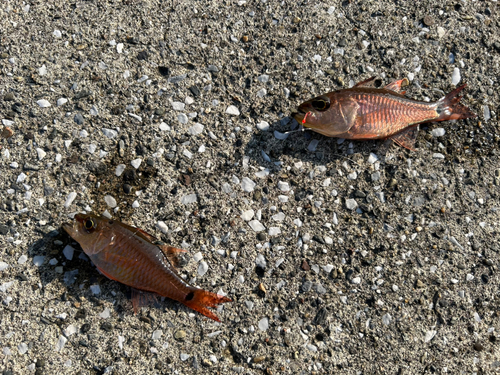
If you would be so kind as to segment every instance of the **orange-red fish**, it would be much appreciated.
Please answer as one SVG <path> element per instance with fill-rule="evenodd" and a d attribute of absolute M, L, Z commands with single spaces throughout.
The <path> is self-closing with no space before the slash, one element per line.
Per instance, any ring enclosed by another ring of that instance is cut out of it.
<path fill-rule="evenodd" d="M 329 137 L 333 137 L 360 140 L 391 138 L 396 143 L 413 151 L 418 131 L 418 125 L 423 123 L 470 118 L 476 116 L 470 109 L 459 103 L 461 98 L 459 94 L 466 86 L 465 84 L 457 88 L 436 102 L 428 102 L 413 100 L 405 97 L 401 88 L 409 83 L 407 79 L 396 81 L 382 88 L 374 88 L 375 76 L 350 88 L 331 92 L 317 97 L 301 104 L 298 108 L 298 113 L 294 114 L 295 119 L 304 126 L 314 131 Z"/>
<path fill-rule="evenodd" d="M 183 250 L 168 246 L 155 244 L 156 240 L 153 236 L 141 230 L 119 222 L 91 214 L 77 214 L 73 223 L 68 223 L 63 225 L 64 230 L 79 243 L 86 254 L 103 274 L 109 278 L 127 285 L 139 290 L 150 292 L 178 301 L 190 308 L 216 321 L 220 321 L 216 315 L 208 309 L 224 302 L 232 302 L 229 298 L 204 290 L 192 286 L 185 282 L 177 273 L 171 262 L 175 263 L 175 255 Z"/>

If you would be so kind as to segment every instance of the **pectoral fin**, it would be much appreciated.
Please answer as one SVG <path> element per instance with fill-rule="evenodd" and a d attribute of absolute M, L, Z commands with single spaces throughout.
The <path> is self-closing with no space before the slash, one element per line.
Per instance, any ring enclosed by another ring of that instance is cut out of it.
<path fill-rule="evenodd" d="M 415 126 L 409 127 L 398 133 L 390 137 L 395 143 L 412 151 L 416 151 L 414 147 L 419 129 L 419 125 Z"/>

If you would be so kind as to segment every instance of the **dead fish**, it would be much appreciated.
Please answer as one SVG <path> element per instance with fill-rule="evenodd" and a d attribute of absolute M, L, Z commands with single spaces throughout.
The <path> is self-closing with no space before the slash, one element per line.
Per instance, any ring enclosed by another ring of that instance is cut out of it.
<path fill-rule="evenodd" d="M 215 307 L 219 304 L 232 301 L 229 298 L 191 286 L 180 277 L 171 263 L 176 264 L 176 255 L 184 250 L 165 245 L 156 244 L 157 240 L 151 235 L 139 229 L 117 221 L 91 214 L 76 214 L 73 223 L 63 224 L 63 228 L 72 238 L 78 242 L 86 254 L 103 274 L 111 279 L 130 286 L 135 289 L 149 292 L 178 301 L 190 308 L 220 323 L 220 319 L 207 307 Z M 136 310 L 138 301 L 133 298 L 134 310 Z"/>
<path fill-rule="evenodd" d="M 314 98 L 301 104 L 298 108 L 298 113 L 294 113 L 294 118 L 305 127 L 329 137 L 333 137 L 358 140 L 383 139 L 390 138 L 396 143 L 413 151 L 418 131 L 418 125 L 423 123 L 470 118 L 477 116 L 470 109 L 459 103 L 461 98 L 459 94 L 466 86 L 465 84 L 452 91 L 436 102 L 431 103 L 407 98 L 402 91 L 402 87 L 408 85 L 408 79 L 404 79 L 393 82 L 382 88 L 373 87 L 376 77 L 372 77 L 350 88 L 331 92 Z"/>

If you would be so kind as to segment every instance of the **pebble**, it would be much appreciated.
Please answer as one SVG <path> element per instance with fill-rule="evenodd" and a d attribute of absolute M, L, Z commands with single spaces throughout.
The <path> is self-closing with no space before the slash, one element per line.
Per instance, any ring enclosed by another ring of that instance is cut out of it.
<path fill-rule="evenodd" d="M 370 153 L 370 154 L 367 161 L 369 162 L 367 163 L 373 164 L 380 159 L 378 157 L 376 154 L 372 153 Z"/>
<path fill-rule="evenodd" d="M 262 254 L 258 254 L 255 261 L 257 267 L 259 267 L 263 269 L 265 269 L 267 265 L 266 259 L 265 258 Z"/>
<path fill-rule="evenodd" d="M 200 276 L 204 276 L 207 272 L 209 267 L 208 266 L 207 262 L 203 261 L 201 261 L 198 267 L 198 275 Z"/>
<path fill-rule="evenodd" d="M 22 264 L 26 263 L 26 262 L 28 258 L 27 256 L 23 254 L 23 255 L 20 256 L 18 260 L 18 264 Z"/>
<path fill-rule="evenodd" d="M 257 184 L 247 177 L 245 177 L 242 179 L 241 186 L 243 191 L 248 192 L 253 192 L 254 189 L 256 185 Z"/>
<path fill-rule="evenodd" d="M 138 169 L 140 166 L 142 162 L 142 159 L 138 158 L 139 159 L 135 159 L 131 161 L 131 165 L 136 169 Z"/>
<path fill-rule="evenodd" d="M 61 352 L 63 349 L 67 341 L 67 339 L 63 336 L 61 335 L 58 340 L 55 347 L 55 351 L 57 352 Z"/>
<path fill-rule="evenodd" d="M 178 121 L 182 124 L 187 124 L 189 120 L 188 119 L 187 115 L 183 113 L 179 113 L 177 117 Z"/>
<path fill-rule="evenodd" d="M 281 233 L 281 231 L 279 227 L 270 227 L 268 232 L 269 236 L 275 236 Z"/>
<path fill-rule="evenodd" d="M 267 90 L 264 88 L 261 89 L 256 93 L 257 97 L 261 98 L 267 95 Z"/>
<path fill-rule="evenodd" d="M 263 131 L 267 131 L 271 128 L 270 127 L 269 123 L 265 121 L 262 121 L 256 124 L 256 125 L 259 130 Z"/>
<path fill-rule="evenodd" d="M 152 333 L 152 340 L 156 340 L 160 339 L 163 334 L 163 331 L 160 329 L 156 330 Z"/>
<path fill-rule="evenodd" d="M 48 101 L 44 99 L 41 99 L 36 102 L 41 108 L 46 108 L 51 106 L 50 102 L 48 102 Z"/>
<path fill-rule="evenodd" d="M 79 125 L 83 125 L 84 121 L 84 119 L 81 113 L 76 113 L 78 114 L 75 114 L 74 118 L 74 122 Z"/>
<path fill-rule="evenodd" d="M 355 210 L 358 206 L 358 205 L 355 199 L 346 199 L 346 208 L 350 210 Z"/>
<path fill-rule="evenodd" d="M 227 114 L 235 116 L 239 116 L 240 115 L 240 111 L 239 110 L 236 106 L 232 105 L 231 105 L 227 107 L 226 112 Z"/>
<path fill-rule="evenodd" d="M 183 196 L 181 199 L 181 203 L 186 205 L 188 204 L 197 202 L 197 195 L 195 194 L 190 194 Z"/>
<path fill-rule="evenodd" d="M 279 181 L 278 184 L 278 188 L 283 192 L 288 192 L 290 191 L 290 187 L 288 183 L 288 182 Z"/>
<path fill-rule="evenodd" d="M 489 108 L 490 107 L 486 105 L 484 106 L 483 107 L 483 111 L 484 121 L 487 122 L 491 119 L 491 112 Z"/>
<path fill-rule="evenodd" d="M 106 195 L 104 198 L 105 203 L 111 208 L 115 208 L 117 205 L 116 199 L 112 196 L 110 195 Z"/>
<path fill-rule="evenodd" d="M 262 75 L 257 78 L 259 82 L 263 83 L 267 83 L 269 80 L 269 75 Z"/>
<path fill-rule="evenodd" d="M 258 323 L 258 326 L 261 331 L 266 331 L 269 327 L 269 322 L 267 317 L 263 317 Z"/>
<path fill-rule="evenodd" d="M 77 196 L 77 194 L 76 192 L 73 192 L 69 193 L 66 200 L 64 204 L 64 207 L 67 208 L 71 205 Z"/>
<path fill-rule="evenodd" d="M 446 157 L 443 154 L 439 153 L 433 153 L 432 157 L 435 159 L 443 159 Z"/>
<path fill-rule="evenodd" d="M 63 248 L 63 253 L 66 258 L 67 259 L 71 261 L 73 258 L 74 253 L 75 249 L 70 245 L 66 245 L 64 249 Z"/>
<path fill-rule="evenodd" d="M 104 319 L 106 319 L 110 317 L 110 311 L 108 307 L 107 307 L 102 311 L 104 312 L 99 313 L 99 316 Z"/>
<path fill-rule="evenodd" d="M 457 67 L 455 67 L 452 74 L 452 83 L 453 85 L 457 85 L 460 81 L 461 80 L 460 69 Z"/>
<path fill-rule="evenodd" d="M 179 330 L 174 333 L 174 339 L 178 341 L 183 341 L 186 337 L 187 335 L 185 331 L 183 330 Z"/>
<path fill-rule="evenodd" d="M 8 264 L 4 262 L 0 262 L 0 272 L 1 272 L 8 268 L 9 266 Z"/>
<path fill-rule="evenodd" d="M 40 148 L 36 148 L 37 156 L 38 154 L 38 159 L 41 160 L 46 156 L 46 152 L 42 149 Z"/>
<path fill-rule="evenodd" d="M 444 128 L 435 128 L 437 129 L 433 129 L 431 133 L 433 137 L 439 137 L 444 136 L 446 132 Z"/>
<path fill-rule="evenodd" d="M 117 137 L 118 133 L 116 130 L 106 128 L 102 128 L 102 131 L 104 135 L 110 139 Z"/>
<path fill-rule="evenodd" d="M 180 359 L 181 361 L 185 361 L 190 358 L 190 355 L 185 353 L 180 353 Z"/>
<path fill-rule="evenodd" d="M 101 292 L 100 286 L 97 284 L 93 285 L 91 285 L 90 288 L 91 292 L 95 295 L 99 295 Z"/>
<path fill-rule="evenodd" d="M 351 283 L 354 284 L 360 284 L 361 282 L 361 278 L 359 277 L 355 277 L 351 279 Z"/>
<path fill-rule="evenodd" d="M 58 105 L 56 106 L 61 106 L 67 103 L 68 101 L 68 99 L 66 98 L 59 98 L 56 103 Z"/>
<path fill-rule="evenodd" d="M 124 171 L 126 167 L 126 165 L 124 164 L 120 164 L 118 165 L 117 166 L 115 171 L 115 175 L 119 177 L 120 176 L 121 176 Z"/>
<path fill-rule="evenodd" d="M 165 234 L 169 233 L 168 232 L 168 228 L 165 222 L 161 221 L 158 221 L 156 225 L 159 230 Z"/>
<path fill-rule="evenodd" d="M 427 343 L 429 342 L 436 336 L 437 332 L 438 331 L 432 330 L 428 330 L 430 331 L 427 331 L 424 338 L 424 342 Z"/>
<path fill-rule="evenodd" d="M 179 102 L 172 102 L 171 104 L 173 109 L 177 111 L 184 111 L 185 107 L 185 103 Z"/>
<path fill-rule="evenodd" d="M 387 313 L 382 316 L 382 320 L 383 324 L 388 325 L 391 323 L 392 318 L 390 314 L 388 313 Z"/>
<path fill-rule="evenodd" d="M 198 135 L 202 133 L 205 126 L 199 123 L 196 123 L 188 129 L 188 132 L 192 135 Z"/>
<path fill-rule="evenodd" d="M 244 211 L 241 216 L 240 216 L 242 220 L 246 221 L 250 221 L 253 217 L 255 213 L 253 209 L 249 209 L 251 210 Z"/>

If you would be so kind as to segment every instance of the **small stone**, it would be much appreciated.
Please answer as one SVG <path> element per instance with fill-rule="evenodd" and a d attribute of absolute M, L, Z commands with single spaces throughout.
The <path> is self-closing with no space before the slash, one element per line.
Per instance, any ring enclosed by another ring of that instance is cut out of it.
<path fill-rule="evenodd" d="M 461 80 L 460 69 L 457 67 L 455 67 L 452 74 L 452 83 L 453 85 L 457 85 L 460 81 Z"/>
<path fill-rule="evenodd" d="M 433 129 L 431 133 L 433 137 L 439 137 L 444 136 L 446 132 L 444 128 L 435 128 L 437 129 Z"/>
<path fill-rule="evenodd" d="M 392 319 L 391 315 L 389 313 L 382 315 L 382 321 L 384 325 L 389 325 Z"/>
<path fill-rule="evenodd" d="M 441 39 L 446 33 L 446 31 L 443 27 L 439 26 L 437 27 L 437 31 L 439 39 Z"/>
<path fill-rule="evenodd" d="M 445 159 L 445 156 L 443 154 L 439 153 L 433 153 L 432 157 L 435 159 Z"/>
<path fill-rule="evenodd" d="M 37 153 L 39 161 L 40 160 L 41 160 L 46 156 L 46 152 L 42 149 L 40 148 L 36 148 Z"/>
<path fill-rule="evenodd" d="M 156 225 L 158 229 L 165 234 L 169 233 L 168 232 L 168 227 L 165 222 L 161 221 L 158 221 Z"/>
<path fill-rule="evenodd" d="M 373 164 L 378 160 L 378 156 L 376 154 L 372 153 L 370 153 L 370 157 L 369 155 L 367 162 L 368 160 L 368 163 Z"/>
<path fill-rule="evenodd" d="M 257 267 L 259 267 L 263 269 L 265 269 L 267 265 L 267 263 L 264 256 L 262 254 L 258 254 L 255 261 Z"/>
<path fill-rule="evenodd" d="M 57 352 L 61 352 L 63 349 L 67 341 L 67 338 L 61 335 L 58 340 L 55 347 L 55 351 Z"/>
<path fill-rule="evenodd" d="M 204 128 L 204 127 L 202 124 L 198 123 L 196 123 L 188 129 L 188 132 L 192 135 L 198 135 L 202 133 Z"/>
<path fill-rule="evenodd" d="M 185 353 L 180 353 L 180 359 L 181 361 L 185 361 L 190 358 L 190 355 Z"/>
<path fill-rule="evenodd" d="M 67 103 L 68 101 L 68 99 L 64 98 L 59 98 L 56 103 L 58 105 L 56 106 L 61 106 Z"/>
<path fill-rule="evenodd" d="M 48 101 L 44 99 L 41 99 L 36 102 L 41 108 L 46 108 L 51 106 L 50 102 L 48 102 Z"/>
<path fill-rule="evenodd" d="M 112 129 L 102 128 L 102 131 L 104 135 L 110 139 L 117 137 L 118 133 L 117 131 Z"/>
<path fill-rule="evenodd" d="M 270 127 L 269 123 L 265 121 L 262 121 L 256 124 L 256 125 L 259 130 L 263 131 L 267 131 L 271 128 Z"/>
<path fill-rule="evenodd" d="M 63 253 L 66 258 L 67 259 L 71 261 L 73 258 L 74 253 L 75 249 L 72 246 L 68 245 L 63 249 Z"/>
<path fill-rule="evenodd" d="M 263 83 L 267 83 L 269 80 L 269 75 L 264 75 L 266 74 L 262 75 L 257 78 L 259 82 Z"/>
<path fill-rule="evenodd" d="M 247 177 L 245 177 L 242 179 L 241 186 L 243 191 L 248 192 L 252 192 L 254 189 L 256 185 L 257 184 Z"/>
<path fill-rule="evenodd" d="M 77 197 L 77 193 L 76 192 L 72 192 L 70 193 L 69 193 L 66 200 L 64 204 L 64 207 L 67 208 L 71 205 L 76 197 Z"/>
<path fill-rule="evenodd" d="M 253 220 L 248 222 L 249 226 L 256 232 L 259 232 L 264 230 L 266 229 L 264 225 L 260 223 L 261 222 L 257 220 Z"/>
<path fill-rule="evenodd" d="M 261 331 L 266 331 L 269 327 L 269 322 L 267 317 L 263 317 L 258 323 L 258 326 Z"/>
<path fill-rule="evenodd" d="M 198 274 L 200 277 L 205 275 L 208 270 L 208 266 L 207 262 L 203 261 L 201 261 L 198 267 Z"/>
<path fill-rule="evenodd" d="M 189 120 L 186 114 L 182 113 L 180 113 L 177 117 L 178 121 L 182 124 L 187 124 Z"/>
<path fill-rule="evenodd" d="M 358 205 L 355 199 L 346 199 L 346 208 L 350 210 L 355 210 L 358 206 Z"/>
<path fill-rule="evenodd" d="M 83 125 L 84 121 L 84 119 L 81 113 L 76 113 L 78 114 L 75 114 L 74 118 L 74 122 L 79 125 Z"/>
<path fill-rule="evenodd" d="M 242 219 L 245 221 L 250 221 L 253 217 L 255 213 L 254 210 L 250 209 L 242 213 L 241 218 Z"/>
<path fill-rule="evenodd" d="M 429 342 L 436 336 L 437 332 L 438 331 L 432 330 L 428 330 L 430 331 L 427 331 L 424 338 L 424 342 L 427 343 Z"/>
<path fill-rule="evenodd" d="M 425 15 L 423 19 L 423 23 L 427 26 L 431 26 L 435 24 L 435 21 L 433 17 L 429 15 Z"/>
<path fill-rule="evenodd" d="M 425 285 L 422 281 L 418 279 L 415 284 L 417 288 L 423 288 Z"/>
<path fill-rule="evenodd" d="M 259 90 L 256 95 L 257 95 L 257 97 L 261 98 L 267 95 L 267 90 L 264 88 L 263 88 Z"/>
<path fill-rule="evenodd" d="M 190 194 L 183 196 L 181 199 L 181 203 L 186 205 L 188 204 L 197 202 L 197 195 L 195 194 Z"/>
<path fill-rule="evenodd" d="M 177 111 L 184 111 L 185 107 L 185 103 L 179 102 L 172 102 L 171 104 L 173 109 Z"/>
<path fill-rule="evenodd" d="M 179 330 L 174 333 L 174 339 L 178 341 L 184 341 L 187 335 L 185 331 L 183 330 Z"/>
<path fill-rule="evenodd" d="M 310 291 L 312 287 L 312 282 L 308 280 L 304 282 L 301 287 L 302 292 L 306 293 Z"/>
<path fill-rule="evenodd" d="M 281 233 L 281 231 L 279 227 L 270 227 L 268 232 L 269 236 L 275 236 Z"/>
<path fill-rule="evenodd" d="M 484 346 L 479 342 L 475 342 L 473 346 L 474 350 L 478 351 L 482 351 L 484 350 Z"/>
<path fill-rule="evenodd" d="M 117 165 L 115 172 L 115 175 L 119 177 L 120 176 L 121 176 L 124 171 L 126 167 L 124 164 L 121 164 Z"/>
<path fill-rule="evenodd" d="M 156 330 L 155 330 L 152 335 L 152 340 L 158 340 L 163 335 L 163 331 L 160 329 Z"/>
<path fill-rule="evenodd" d="M 112 196 L 110 195 L 106 195 L 104 198 L 104 200 L 108 206 L 108 207 L 113 208 L 115 208 L 117 205 L 116 199 Z"/>
<path fill-rule="evenodd" d="M 358 277 L 355 277 L 351 279 L 351 283 L 356 285 L 361 283 L 361 279 L 358 275 Z"/>
<path fill-rule="evenodd" d="M 231 105 L 227 107 L 226 112 L 226 113 L 234 116 L 238 116 L 240 115 L 240 111 L 239 110 L 236 106 L 232 105 Z"/>
<path fill-rule="evenodd" d="M 290 191 L 290 187 L 288 183 L 288 182 L 279 181 L 278 184 L 278 189 L 279 189 L 283 192 L 288 192 Z"/>
<path fill-rule="evenodd" d="M 135 159 L 131 161 L 131 165 L 136 169 L 138 169 L 140 166 L 142 162 L 142 159 L 138 158 L 139 159 Z"/>

